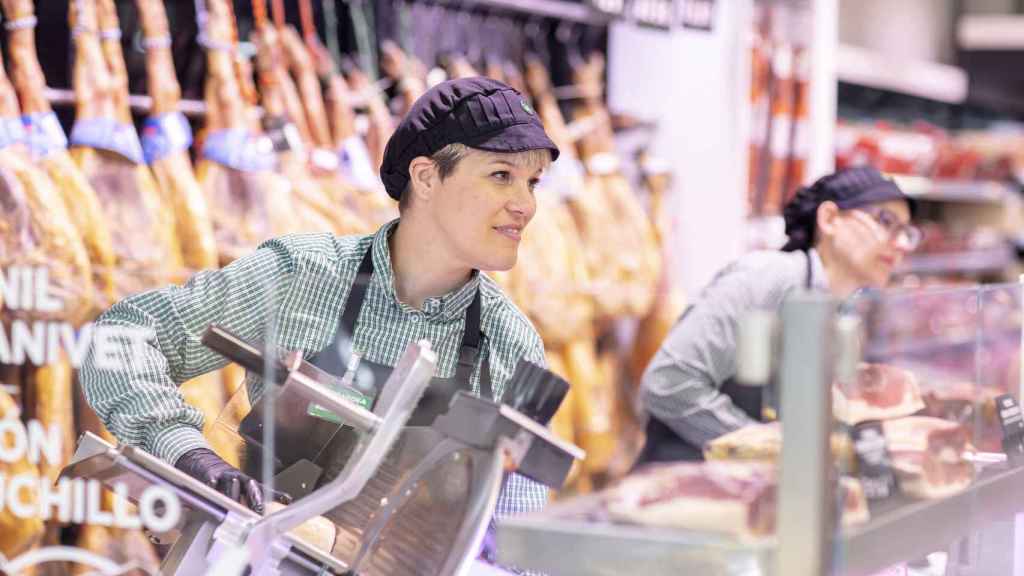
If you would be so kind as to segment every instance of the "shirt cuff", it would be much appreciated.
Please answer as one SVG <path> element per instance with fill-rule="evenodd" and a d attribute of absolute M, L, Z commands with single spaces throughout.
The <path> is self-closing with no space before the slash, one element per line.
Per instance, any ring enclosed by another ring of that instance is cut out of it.
<path fill-rule="evenodd" d="M 181 456 L 187 452 L 197 448 L 211 448 L 199 429 L 187 424 L 172 424 L 159 430 L 150 438 L 146 448 L 150 453 L 164 461 L 174 465 Z"/>

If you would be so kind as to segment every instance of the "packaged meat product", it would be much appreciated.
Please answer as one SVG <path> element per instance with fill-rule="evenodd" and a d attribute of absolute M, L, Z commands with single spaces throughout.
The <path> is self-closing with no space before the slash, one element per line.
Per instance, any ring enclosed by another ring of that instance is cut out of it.
<path fill-rule="evenodd" d="M 510 296 L 529 318 L 547 345 L 560 346 L 592 331 L 593 299 L 582 290 L 588 285 L 589 275 L 581 254 L 580 240 L 571 217 L 564 204 L 546 184 L 548 179 L 536 189 L 537 213 L 524 232 L 520 247 L 518 263 L 511 271 L 509 277 Z"/>
<path fill-rule="evenodd" d="M 326 48 L 318 42 L 312 42 L 310 48 L 320 77 L 325 86 L 324 96 L 332 138 L 332 146 L 339 158 L 339 171 L 348 185 L 331 192 L 335 201 L 353 208 L 367 227 L 363 232 L 368 233 L 398 216 L 397 205 L 385 192 L 377 171 L 377 166 L 372 164 L 370 152 L 366 142 L 356 131 L 354 110 L 352 104 L 354 96 Z"/>
<path fill-rule="evenodd" d="M 970 449 L 967 428 L 957 423 L 931 417 L 913 416 L 883 421 L 883 428 L 892 460 L 893 469 L 897 475 L 902 492 L 913 497 L 928 499 L 943 498 L 961 491 L 970 485 L 974 476 L 974 466 L 962 456 Z"/>
<path fill-rule="evenodd" d="M 117 226 L 110 228 L 115 259 L 114 279 L 117 295 L 124 296 L 183 279 L 184 268 L 175 228 L 174 217 L 169 206 L 165 206 L 152 175 L 143 162 L 141 149 L 127 106 L 127 81 L 120 78 L 124 67 L 119 41 L 109 40 L 101 43 L 95 0 L 83 0 L 71 4 L 69 23 L 74 33 L 76 47 L 73 77 L 76 101 L 75 126 L 70 136 L 72 156 L 98 195 L 103 216 L 107 222 L 131 222 L 132 226 Z M 116 31 L 116 9 L 102 1 L 103 23 Z"/>
<path fill-rule="evenodd" d="M 806 167 L 811 144 L 809 141 L 811 136 L 810 103 L 810 50 L 804 46 L 796 46 L 794 60 L 793 97 L 793 120 L 792 133 L 786 175 L 786 182 L 780 210 L 796 193 L 799 188 L 804 184 L 806 177 Z"/>
<path fill-rule="evenodd" d="M 663 276 L 658 289 L 653 306 L 646 316 L 642 318 L 638 326 L 630 355 L 630 377 L 633 384 L 638 386 L 648 365 L 661 346 L 671 329 L 679 319 L 685 310 L 685 297 L 680 290 L 670 285 L 669 279 Z"/>
<path fill-rule="evenodd" d="M 29 375 L 24 392 L 25 407 L 31 418 L 38 420 L 45 427 L 55 426 L 60 434 L 61 450 L 59 462 L 52 462 L 44 457 L 39 463 L 40 473 L 55 483 L 63 467 L 70 459 L 75 447 L 74 395 L 73 376 L 70 362 L 64 357 L 55 362 L 41 367 L 29 369 Z"/>
<path fill-rule="evenodd" d="M 882 420 L 912 415 L 924 409 L 925 405 L 916 376 L 908 370 L 893 366 L 863 363 L 858 368 L 856 378 L 847 383 L 837 383 L 833 388 L 833 416 L 839 421 L 849 425 L 854 425 L 867 420 Z"/>
<path fill-rule="evenodd" d="M 9 274 L 17 267 L 36 269 L 45 268 L 49 296 L 57 302 L 56 309 L 44 310 L 38 305 L 31 307 L 13 303 L 6 304 L 0 294 L 0 308 L 4 320 L 19 318 L 25 321 L 42 320 L 65 320 L 76 324 L 85 321 L 92 312 L 93 290 L 91 266 L 82 240 L 65 208 L 60 192 L 46 174 L 32 163 L 24 144 L 25 134 L 21 121 L 17 96 L 4 70 L 0 64 L 0 123 L 3 129 L 0 139 L 0 207 L 6 216 L 0 224 L 0 272 Z"/>
<path fill-rule="evenodd" d="M 173 208 L 177 233 L 185 265 L 193 271 L 218 267 L 216 243 L 208 205 L 195 175 L 189 154 L 189 147 L 192 141 L 191 127 L 179 110 L 180 88 L 176 78 L 167 19 L 161 0 L 136 0 L 142 26 L 146 51 L 147 88 L 153 102 L 150 114 L 143 126 L 142 146 L 165 203 Z"/>
<path fill-rule="evenodd" d="M 19 22 L 27 25 L 10 27 L 8 34 L 8 54 L 11 67 L 11 76 L 21 104 L 22 121 L 27 133 L 27 142 L 34 161 L 43 168 L 61 195 L 69 216 L 84 244 L 90 261 L 97 300 L 96 309 L 105 309 L 115 298 L 113 275 L 115 259 L 108 224 L 102 213 L 96 192 L 66 151 L 67 140 L 46 96 L 46 85 L 36 52 L 34 23 L 34 8 L 32 0 L 2 0 L 4 15 L 8 22 Z"/>
<path fill-rule="evenodd" d="M 254 131 L 251 108 L 244 94 L 233 54 L 235 47 L 232 16 L 229 4 L 224 0 L 209 0 L 205 31 L 208 76 L 205 91 L 207 106 L 207 135 L 203 143 L 202 158 L 197 165 L 197 178 L 206 196 L 212 219 L 221 265 L 251 251 L 264 240 L 298 230 L 289 184 L 273 172 L 274 160 L 271 141 Z"/>
<path fill-rule="evenodd" d="M 257 24 L 255 39 L 258 48 L 257 67 L 261 87 L 260 94 L 265 113 L 263 124 L 273 144 L 277 163 L 277 172 L 291 188 L 292 196 L 297 202 L 293 208 L 301 231 L 348 234 L 361 226 L 330 202 L 327 194 L 310 172 L 308 162 L 308 126 L 305 133 L 296 122 L 297 117 L 305 123 L 305 114 L 287 70 L 278 32 L 267 23 Z"/>
<path fill-rule="evenodd" d="M 793 60 L 794 56 L 793 47 L 786 42 L 776 41 L 772 49 L 771 66 L 771 88 L 770 92 L 771 118 L 769 126 L 768 146 L 765 152 L 768 157 L 766 186 L 764 200 L 764 214 L 773 215 L 781 213 L 783 200 L 788 192 L 785 190 L 789 155 L 792 144 L 793 107 Z"/>
<path fill-rule="evenodd" d="M 606 320 L 622 315 L 641 316 L 647 313 L 652 303 L 661 265 L 656 234 L 638 199 L 619 170 L 608 112 L 601 97 L 604 58 L 595 52 L 574 71 L 574 81 L 585 94 L 574 108 L 574 124 L 589 126 L 579 138 L 580 156 L 587 170 L 584 193 L 568 201 L 580 231 L 600 317 Z"/>
<path fill-rule="evenodd" d="M 278 30 L 285 58 L 301 101 L 301 105 L 309 132 L 310 143 L 321 149 L 329 149 L 333 143 L 320 84 L 309 49 L 294 28 L 287 26 Z"/>
<path fill-rule="evenodd" d="M 769 119 L 770 49 L 769 37 L 770 33 L 770 9 L 764 4 L 755 4 L 753 8 L 754 12 L 754 25 L 752 30 L 750 51 L 751 55 L 751 85 L 750 89 L 751 123 L 748 151 L 748 209 L 751 216 L 760 216 L 764 214 L 764 180 Z"/>
<path fill-rule="evenodd" d="M 610 516 L 615 520 L 645 525 L 718 533 L 743 539 L 767 537 L 774 533 L 776 524 L 777 490 L 776 471 L 774 465 L 757 462 L 686 462 L 668 465 L 652 466 L 624 479 L 607 495 L 606 506 Z"/>
<path fill-rule="evenodd" d="M 590 475 L 603 473 L 607 470 L 615 453 L 618 440 L 614 417 L 616 398 L 616 386 L 599 362 L 594 341 L 589 339 L 579 339 L 568 344 L 564 350 L 567 369 L 572 378 L 567 378 L 578 391 L 576 399 L 576 423 L 577 443 L 588 454 L 582 464 L 585 471 Z"/>
<path fill-rule="evenodd" d="M 578 394 L 576 386 L 571 386 L 558 410 L 550 421 L 549 426 L 554 434 L 559 438 L 567 442 L 575 444 L 578 440 L 576 429 L 576 402 L 575 398 Z M 550 370 L 568 381 L 570 374 L 563 356 L 560 352 L 548 349 L 545 353 L 549 371 Z M 573 486 L 579 474 L 580 466 L 579 461 L 575 461 L 572 466 L 566 478 L 564 485 L 568 487 Z"/>
<path fill-rule="evenodd" d="M 354 94 L 358 95 L 365 103 L 369 120 L 366 136 L 366 144 L 369 151 L 372 166 L 379 167 L 383 162 L 384 151 L 387 143 L 395 127 L 393 119 L 385 101 L 376 86 L 363 71 L 353 67 L 346 71 L 349 86 Z"/>
<path fill-rule="evenodd" d="M 24 519 L 15 516 L 7 506 L 0 510 L 0 553 L 9 558 L 15 557 L 35 544 L 42 538 L 44 530 L 43 522 L 37 518 Z M 29 461 L 26 456 L 13 462 L 0 461 L 0 473 L 8 477 L 23 476 L 30 477 L 39 475 L 38 467 Z M 13 397 L 4 390 L 0 390 L 0 419 L 19 419 L 20 411 Z M 29 502 L 35 500 L 39 495 L 30 487 L 20 494 L 21 501 Z M 5 434 L 0 439 L 6 449 L 10 449 L 14 439 L 11 435 Z"/>
<path fill-rule="evenodd" d="M 278 41 L 299 91 L 302 111 L 308 119 L 312 150 L 308 157 L 311 175 L 320 188 L 320 195 L 328 209 L 327 215 L 334 221 L 339 234 L 361 234 L 368 227 L 358 210 L 358 205 L 352 196 L 358 193 L 343 177 L 340 168 L 340 160 L 333 147 L 333 141 L 319 80 L 309 48 L 292 27 L 286 27 L 280 30 Z"/>
<path fill-rule="evenodd" d="M 0 300 L 1 317 L 7 322 L 17 319 L 28 323 L 37 320 L 66 321 L 76 324 L 86 321 L 96 310 L 91 267 L 85 247 L 64 206 L 60 193 L 46 174 L 29 159 L 19 145 L 13 144 L 0 148 L 0 206 L 5 216 L 0 223 L 0 273 L 12 275 L 17 266 L 32 272 L 35 281 L 40 281 L 39 270 L 45 269 L 49 295 L 58 305 L 51 309 L 31 308 Z"/>

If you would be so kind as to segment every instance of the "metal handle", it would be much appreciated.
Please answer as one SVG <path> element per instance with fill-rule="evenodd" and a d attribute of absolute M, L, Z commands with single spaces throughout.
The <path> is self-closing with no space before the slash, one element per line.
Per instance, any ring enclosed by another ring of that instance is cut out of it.
<path fill-rule="evenodd" d="M 201 339 L 202 344 L 251 371 L 258 374 L 264 374 L 267 370 L 267 357 L 261 349 L 246 341 L 222 327 L 215 325 L 211 325 L 206 330 Z M 277 383 L 282 383 L 287 379 L 289 371 L 286 365 L 279 359 L 274 359 L 269 367 L 276 377 Z"/>

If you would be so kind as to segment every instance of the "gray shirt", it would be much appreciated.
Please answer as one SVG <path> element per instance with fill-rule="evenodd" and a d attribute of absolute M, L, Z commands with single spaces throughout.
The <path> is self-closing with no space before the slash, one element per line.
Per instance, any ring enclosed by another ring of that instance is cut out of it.
<path fill-rule="evenodd" d="M 671 330 L 645 372 L 641 385 L 641 401 L 645 412 L 661 421 L 691 445 L 698 447 L 719 436 L 753 422 L 750 417 L 719 391 L 722 384 L 736 375 L 736 348 L 738 322 L 749 310 L 777 310 L 788 295 L 806 288 L 809 261 L 812 289 L 827 290 L 827 278 L 817 251 L 808 252 L 756 252 L 747 254 L 720 271 Z"/>

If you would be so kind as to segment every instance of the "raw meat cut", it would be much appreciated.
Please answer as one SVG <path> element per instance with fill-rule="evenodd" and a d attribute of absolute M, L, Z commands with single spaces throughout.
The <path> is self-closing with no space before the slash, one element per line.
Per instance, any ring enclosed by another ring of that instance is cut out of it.
<path fill-rule="evenodd" d="M 850 382 L 839 382 L 833 388 L 833 410 L 836 420 L 851 425 L 870 420 L 882 420 L 912 415 L 924 409 L 925 405 L 916 376 L 908 370 L 888 365 L 863 363 L 858 367 L 857 376 Z"/>
<path fill-rule="evenodd" d="M 757 538 L 771 535 L 775 531 L 777 494 L 775 467 L 769 464 L 752 462 L 713 462 L 687 463 L 653 466 L 626 478 L 611 491 L 606 502 L 607 510 L 613 519 L 646 525 L 712 532 L 743 538 Z"/>
<path fill-rule="evenodd" d="M 963 490 L 972 483 L 974 475 L 974 465 L 963 457 L 964 453 L 972 449 L 969 444 L 967 428 L 957 423 L 932 417 L 915 416 L 883 421 L 883 429 L 902 493 L 915 497 L 929 499 L 943 498 Z"/>

